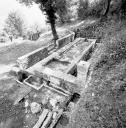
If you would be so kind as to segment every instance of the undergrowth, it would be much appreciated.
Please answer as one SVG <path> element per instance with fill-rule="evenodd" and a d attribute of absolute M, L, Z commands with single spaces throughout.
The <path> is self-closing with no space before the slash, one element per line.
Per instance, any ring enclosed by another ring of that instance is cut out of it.
<path fill-rule="evenodd" d="M 112 20 L 110 21 L 111 20 L 105 22 L 101 22 L 93 26 L 89 26 L 88 29 L 81 29 L 80 32 L 80 36 L 83 37 L 86 35 L 91 38 L 92 37 L 101 38 L 100 43 L 89 61 L 91 62 L 91 70 L 92 72 L 90 81 L 88 81 L 88 86 L 83 92 L 83 94 L 78 104 L 78 109 L 73 113 L 72 117 L 71 122 L 68 126 L 70 128 L 125 128 L 126 126 L 126 26 L 125 21 L 120 21 L 116 22 Z"/>

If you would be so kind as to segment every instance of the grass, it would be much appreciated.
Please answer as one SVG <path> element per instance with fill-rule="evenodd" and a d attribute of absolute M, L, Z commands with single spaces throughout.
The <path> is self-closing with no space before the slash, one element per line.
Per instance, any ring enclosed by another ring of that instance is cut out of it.
<path fill-rule="evenodd" d="M 100 39 L 100 43 L 95 51 L 91 57 L 89 61 L 91 62 L 91 78 L 89 82 L 88 80 L 88 87 L 84 90 L 79 102 L 78 101 L 77 107 L 73 112 L 69 121 L 69 124 L 66 126 L 60 126 L 57 128 L 61 127 L 66 128 L 125 128 L 126 126 L 126 88 L 125 90 L 126 84 L 126 25 L 125 21 L 120 21 L 116 22 L 113 20 L 107 20 L 109 21 L 99 22 L 85 28 L 82 27 L 78 33 L 77 37 L 98 38 Z M 0 62 L 5 64 L 6 63 L 14 62 L 17 58 L 17 57 L 34 49 L 41 46 L 41 42 L 38 46 L 38 44 L 30 45 L 32 44 L 24 44 L 17 48 L 16 46 L 13 50 L 9 50 L 3 54 L 0 53 L 1 57 L 0 55 Z M 5 58 L 2 57 L 5 56 Z M 27 47 L 26 49 L 24 48 Z"/>
<path fill-rule="evenodd" d="M 84 91 L 83 89 L 83 94 L 79 102 L 75 111 L 72 115 L 72 119 L 67 127 L 70 128 L 125 128 L 126 126 L 126 99 L 125 101 L 126 95 L 126 42 L 126 26 L 125 21 L 120 21 L 116 22 L 112 20 L 96 24 L 93 26 L 88 27 L 88 29 L 81 29 L 80 32 L 81 37 L 84 37 L 86 35 L 91 38 L 92 37 L 100 37 L 101 39 L 100 41 L 101 43 L 93 54 L 90 60 L 91 64 L 91 78 L 89 82 L 88 80 L 88 86 Z M 92 32 L 91 30 L 92 27 Z"/>
<path fill-rule="evenodd" d="M 6 65 L 16 62 L 17 58 L 24 55 L 37 49 L 41 47 L 47 46 L 50 42 L 52 39 L 52 35 L 53 34 L 49 33 L 41 37 L 42 38 L 37 41 L 30 41 L 22 43 L 17 45 L 13 45 L 8 47 L 1 48 L 0 51 L 0 64 L 4 64 Z M 59 32 L 58 31 L 59 35 L 60 38 L 68 34 L 69 32 L 64 31 L 63 32 Z"/>

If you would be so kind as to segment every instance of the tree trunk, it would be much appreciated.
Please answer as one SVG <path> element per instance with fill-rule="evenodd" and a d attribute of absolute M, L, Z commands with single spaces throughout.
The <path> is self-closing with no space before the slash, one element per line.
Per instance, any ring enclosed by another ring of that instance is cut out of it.
<path fill-rule="evenodd" d="M 57 38 L 58 40 L 58 35 L 56 29 L 55 23 L 53 23 L 50 21 L 51 28 L 53 36 L 54 42 L 56 43 Z"/>
<path fill-rule="evenodd" d="M 107 7 L 104 14 L 102 15 L 105 17 L 106 17 L 109 11 L 111 0 L 107 0 Z"/>
<path fill-rule="evenodd" d="M 55 23 L 56 19 L 56 14 L 55 16 L 56 13 L 55 8 L 52 6 L 53 2 L 51 1 L 45 1 L 44 3 L 42 2 L 40 7 L 43 12 L 43 7 L 45 12 L 46 12 L 47 18 L 47 23 L 50 23 L 51 28 L 54 42 L 54 43 L 56 47 L 56 40 L 58 39 L 58 35 L 56 29 Z"/>
<path fill-rule="evenodd" d="M 106 9 L 104 13 L 101 17 L 101 22 L 107 19 L 107 15 L 109 11 L 110 7 L 111 0 L 104 0 L 107 1 L 107 3 L 106 1 L 107 5 Z"/>

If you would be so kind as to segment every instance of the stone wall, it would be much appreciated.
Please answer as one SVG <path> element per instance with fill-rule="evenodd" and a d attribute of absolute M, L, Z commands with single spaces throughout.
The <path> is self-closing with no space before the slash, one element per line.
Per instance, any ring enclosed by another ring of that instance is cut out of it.
<path fill-rule="evenodd" d="M 48 56 L 48 52 L 47 48 L 42 48 L 38 49 L 34 51 L 19 58 L 18 57 L 17 63 L 21 70 L 22 69 L 26 69 L 30 67 L 43 59 Z"/>
<path fill-rule="evenodd" d="M 70 32 L 72 33 L 60 39 L 58 39 L 56 43 L 58 46 L 60 48 L 71 42 L 75 41 L 74 40 L 75 33 L 74 32 Z"/>
<path fill-rule="evenodd" d="M 28 68 L 32 66 L 45 58 L 49 55 L 50 51 L 52 51 L 54 48 L 55 50 L 55 48 L 54 44 L 49 44 L 51 45 L 46 46 L 48 47 L 40 48 L 34 51 L 23 56 L 18 58 L 17 63 L 17 64 L 20 68 L 21 69 L 23 70 Z M 60 48 L 73 41 L 74 39 L 74 34 L 75 33 L 71 32 L 72 33 L 62 38 L 57 40 L 57 44 L 60 46 L 57 48 Z"/>

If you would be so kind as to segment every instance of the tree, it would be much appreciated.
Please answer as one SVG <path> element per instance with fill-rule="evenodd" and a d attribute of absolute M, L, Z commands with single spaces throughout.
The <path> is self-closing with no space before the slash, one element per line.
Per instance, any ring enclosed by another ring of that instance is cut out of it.
<path fill-rule="evenodd" d="M 110 8 L 111 0 L 106 0 L 106 4 L 107 6 L 105 11 L 103 15 L 105 17 L 106 17 L 108 13 Z"/>
<path fill-rule="evenodd" d="M 19 13 L 14 11 L 15 12 L 10 12 L 8 15 L 7 19 L 5 21 L 5 25 L 4 30 L 7 34 L 18 37 L 21 36 L 23 36 L 24 30 L 24 22 L 22 18 Z"/>
<path fill-rule="evenodd" d="M 58 34 L 57 33 L 55 23 L 56 25 L 56 17 L 57 19 L 56 14 L 60 8 L 61 9 L 63 7 L 64 9 L 64 6 L 59 6 L 61 3 L 58 1 L 60 0 L 18 0 L 20 3 L 24 3 L 25 5 L 29 5 L 28 6 L 33 4 L 34 3 L 41 5 L 40 6 L 41 11 L 44 12 L 45 12 L 45 13 L 47 17 L 47 22 L 50 23 L 53 36 L 54 40 L 54 43 L 56 43 L 56 41 L 58 38 Z M 64 1 L 66 0 L 61 0 L 59 1 Z"/>
<path fill-rule="evenodd" d="M 82 1 L 84 0 L 79 0 L 78 13 L 78 19 L 82 20 L 86 18 L 87 18 L 88 14 L 89 2 L 88 0 Z"/>
<path fill-rule="evenodd" d="M 70 2 L 67 0 L 58 0 L 57 3 L 57 9 L 58 7 L 57 13 L 59 21 L 59 23 L 63 24 L 67 22 L 70 22 L 69 10 L 70 6 Z"/>

